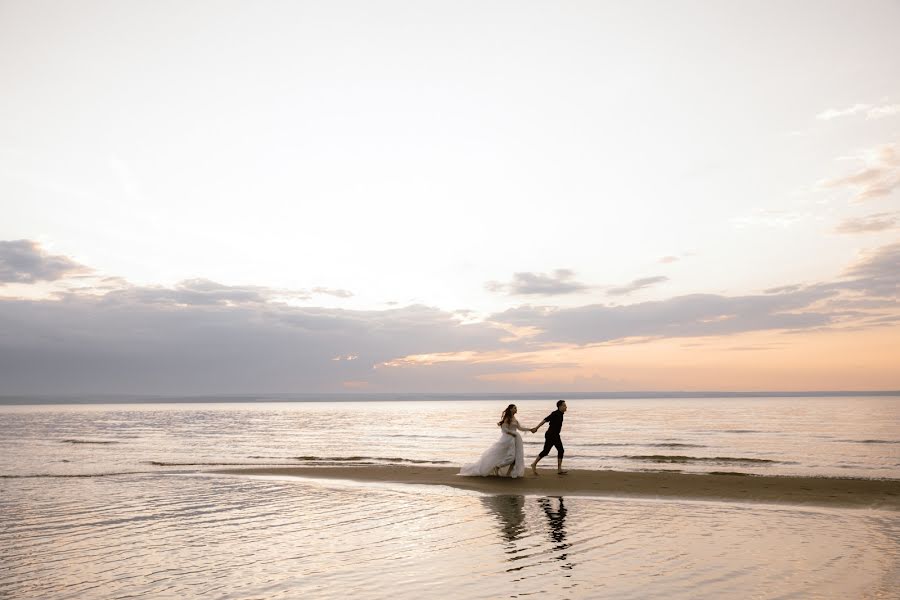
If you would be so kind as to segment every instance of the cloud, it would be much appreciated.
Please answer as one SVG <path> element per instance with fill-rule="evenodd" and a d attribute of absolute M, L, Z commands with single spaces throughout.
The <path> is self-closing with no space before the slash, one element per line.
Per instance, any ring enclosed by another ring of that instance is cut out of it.
<path fill-rule="evenodd" d="M 112 289 L 102 296 L 106 304 L 124 304 L 128 303 L 185 306 L 238 305 L 255 304 L 262 304 L 290 299 L 306 300 L 311 297 L 308 292 L 301 290 L 289 290 L 259 286 L 229 286 L 205 279 L 197 278 L 178 282 L 173 287 L 155 286 L 135 286 L 122 281 Z M 80 290 L 57 292 L 56 296 L 63 299 L 77 295 Z M 84 289 L 97 290 L 102 288 L 91 287 Z"/>
<path fill-rule="evenodd" d="M 677 337 L 717 336 L 753 331 L 778 330 L 805 330 L 844 324 L 849 321 L 870 317 L 886 317 L 856 310 L 849 310 L 846 304 L 836 311 L 837 305 L 823 306 L 823 301 L 841 298 L 849 294 L 849 299 L 864 300 L 879 297 L 897 298 L 900 283 L 900 242 L 868 252 L 842 273 L 842 277 L 836 281 L 810 285 L 788 285 L 767 289 L 763 295 L 727 296 L 712 294 L 694 294 L 658 301 L 616 306 L 598 304 L 564 309 L 542 306 L 523 306 L 490 316 L 491 320 L 519 327 L 535 328 L 539 333 L 527 339 L 527 343 L 569 343 L 583 345 L 609 342 L 631 338 L 651 339 Z M 896 308 L 896 304 L 875 302 L 854 307 L 872 310 Z"/>
<path fill-rule="evenodd" d="M 764 293 L 769 294 L 775 294 L 788 292 L 792 292 L 800 290 L 803 286 L 799 284 L 792 284 L 790 285 L 779 286 L 775 287 L 766 289 L 765 288 Z"/>
<path fill-rule="evenodd" d="M 749 226 L 761 226 L 781 228 L 788 228 L 810 217 L 810 213 L 804 213 L 792 211 L 767 209 L 765 210 L 757 210 L 754 214 L 732 218 L 731 222 L 741 228 Z"/>
<path fill-rule="evenodd" d="M 353 297 L 353 292 L 343 289 L 316 287 L 309 289 L 288 289 L 259 286 L 229 286 L 201 278 L 183 280 L 172 287 L 154 286 L 135 287 L 122 278 L 98 275 L 94 270 L 63 255 L 49 255 L 35 240 L 24 240 L 0 241 L 0 286 L 7 283 L 31 284 L 43 281 L 55 282 L 65 280 L 65 288 L 54 293 L 58 298 L 81 293 L 103 293 L 108 301 L 127 299 L 147 303 L 168 303 L 193 305 L 263 303 L 273 301 L 298 300 L 309 300 L 315 295 L 327 295 L 339 298 Z"/>
<path fill-rule="evenodd" d="M 858 189 L 854 201 L 860 202 L 890 195 L 896 189 L 900 186 L 900 147 L 895 143 L 883 145 L 868 152 L 864 158 L 867 163 L 865 167 L 852 174 L 846 176 L 824 181 L 820 185 L 826 188 L 835 188 L 848 187 Z"/>
<path fill-rule="evenodd" d="M 840 311 L 847 311 L 845 310 L 857 311 L 878 310 L 889 309 L 900 312 L 900 298 L 881 298 L 851 297 L 841 296 L 828 300 L 823 303 L 823 307 Z"/>
<path fill-rule="evenodd" d="M 896 114 L 900 114 L 900 104 L 895 104 L 876 106 L 868 104 L 858 103 L 854 105 L 843 109 L 828 109 L 819 113 L 816 118 L 820 120 L 827 120 L 864 113 L 866 114 L 866 119 L 871 120 L 892 116 Z"/>
<path fill-rule="evenodd" d="M 547 307 L 524 306 L 493 315 L 490 320 L 514 325 L 535 327 L 541 332 L 532 338 L 536 341 L 585 345 L 629 338 L 647 338 L 713 336 L 753 331 L 805 328 L 827 325 L 835 321 L 831 315 L 814 311 L 803 311 L 814 302 L 836 294 L 835 290 L 811 287 L 783 294 L 755 295 L 731 297 L 711 294 L 695 294 L 671 298 L 666 300 L 619 306 L 594 305 L 562 309 Z"/>
<path fill-rule="evenodd" d="M 204 279 L 191 279 L 178 282 L 173 289 L 149 287 L 132 288 L 111 293 L 110 299 L 114 299 L 119 295 L 125 295 L 142 302 L 165 303 L 169 302 L 177 304 L 196 305 L 261 303 L 265 302 L 271 297 L 271 292 L 268 288 L 249 286 L 228 286 Z"/>
<path fill-rule="evenodd" d="M 626 295 L 638 290 L 660 283 L 666 282 L 670 279 L 666 276 L 654 276 L 634 280 L 630 283 L 624 286 L 617 287 L 607 290 L 607 294 L 612 295 Z"/>
<path fill-rule="evenodd" d="M 583 292 L 589 290 L 589 286 L 573 280 L 575 273 L 568 269 L 557 269 L 550 274 L 523 272 L 515 273 L 512 282 L 506 283 L 492 281 L 485 283 L 485 290 L 493 292 L 505 292 L 511 295 L 542 295 L 546 296 L 570 294 Z"/>
<path fill-rule="evenodd" d="M 844 271 L 845 280 L 834 284 L 844 289 L 860 291 L 872 296 L 897 298 L 900 294 L 900 241 L 865 253 L 859 260 Z"/>
<path fill-rule="evenodd" d="M 831 120 L 836 118 L 858 114 L 870 109 L 872 105 L 858 103 L 854 105 L 843 109 L 827 109 L 816 115 L 816 118 L 820 120 Z"/>
<path fill-rule="evenodd" d="M 311 291 L 315 294 L 328 295 L 340 298 L 348 298 L 354 296 L 353 292 L 347 290 L 341 289 L 336 289 L 321 287 L 314 287 Z"/>
<path fill-rule="evenodd" d="M 56 281 L 74 275 L 90 273 L 92 270 L 63 255 L 51 255 L 44 251 L 38 243 L 30 240 L 24 240 L 0 241 L 0 284 L 7 283 L 20 283 L 29 284 L 41 281 Z"/>
<path fill-rule="evenodd" d="M 65 280 L 65 285 L 49 292 L 47 296 L 52 299 L 65 300 L 86 295 L 102 296 L 106 302 L 112 304 L 132 301 L 141 303 L 180 306 L 185 305 L 233 305 L 275 303 L 300 300 L 309 300 L 313 297 L 309 291 L 246 285 L 229 286 L 201 278 L 183 280 L 171 286 L 137 286 L 120 277 L 101 277 L 76 275 Z"/>
<path fill-rule="evenodd" d="M 897 228 L 897 217 L 898 213 L 888 213 L 878 213 L 858 218 L 847 218 L 837 225 L 834 231 L 841 234 L 856 234 L 891 230 Z"/>
<path fill-rule="evenodd" d="M 876 119 L 900 114 L 900 104 L 894 104 L 890 105 L 886 105 L 872 108 L 867 111 L 867 119 Z"/>

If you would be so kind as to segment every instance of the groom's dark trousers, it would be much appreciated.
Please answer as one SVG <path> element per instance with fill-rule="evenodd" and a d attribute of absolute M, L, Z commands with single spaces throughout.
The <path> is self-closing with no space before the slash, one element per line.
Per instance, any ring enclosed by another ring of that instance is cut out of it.
<path fill-rule="evenodd" d="M 545 443 L 543 448 L 539 455 L 540 458 L 547 456 L 552 448 L 556 447 L 559 457 L 562 458 L 564 454 L 564 449 L 560 434 L 551 434 L 548 432 L 545 436 Z"/>

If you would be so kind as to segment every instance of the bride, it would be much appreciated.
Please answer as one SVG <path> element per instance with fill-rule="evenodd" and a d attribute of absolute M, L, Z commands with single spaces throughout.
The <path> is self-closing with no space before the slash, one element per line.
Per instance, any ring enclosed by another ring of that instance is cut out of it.
<path fill-rule="evenodd" d="M 517 410 L 516 405 L 510 404 L 503 412 L 500 420 L 497 424 L 502 430 L 500 439 L 487 449 L 475 463 L 464 465 L 461 469 L 459 474 L 463 476 L 495 476 L 500 474 L 500 469 L 506 467 L 505 476 L 513 478 L 522 477 L 525 471 L 523 441 L 518 431 L 530 431 L 530 429 L 521 426 L 515 417 Z"/>

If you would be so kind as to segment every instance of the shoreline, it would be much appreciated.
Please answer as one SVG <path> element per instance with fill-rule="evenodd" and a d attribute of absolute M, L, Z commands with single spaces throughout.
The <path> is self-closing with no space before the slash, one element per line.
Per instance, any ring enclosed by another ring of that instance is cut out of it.
<path fill-rule="evenodd" d="M 430 485 L 440 485 L 498 495 L 542 494 L 555 496 L 580 495 L 774 503 L 778 504 L 828 506 L 900 510 L 900 480 L 889 480 L 721 474 L 693 474 L 673 472 L 638 472 L 571 470 L 565 475 L 559 475 L 552 469 L 541 469 L 539 477 L 527 472 L 525 477 L 516 479 L 497 477 L 463 477 L 458 475 L 459 467 L 428 467 L 397 465 L 368 465 L 364 466 L 292 467 L 258 467 L 207 471 L 218 474 L 253 476 L 281 476 L 317 479 L 336 479 L 366 482 Z"/>

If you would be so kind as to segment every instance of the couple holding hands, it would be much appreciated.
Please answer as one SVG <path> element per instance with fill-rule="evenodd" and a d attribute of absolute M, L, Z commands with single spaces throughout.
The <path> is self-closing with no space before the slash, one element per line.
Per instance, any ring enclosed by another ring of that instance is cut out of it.
<path fill-rule="evenodd" d="M 545 434 L 545 443 L 543 449 L 530 465 L 534 475 L 538 475 L 537 463 L 549 453 L 552 447 L 556 447 L 558 454 L 558 464 L 557 473 L 562 474 L 567 473 L 562 468 L 564 449 L 560 434 L 567 406 L 565 400 L 558 400 L 556 409 L 533 428 L 522 427 L 516 418 L 517 407 L 511 403 L 502 413 L 501 420 L 497 423 L 502 432 L 500 439 L 485 451 L 477 462 L 463 466 L 459 475 L 468 476 L 494 476 L 501 475 L 501 469 L 506 468 L 503 476 L 515 478 L 524 476 L 525 470 L 523 441 L 518 431 L 529 431 L 534 433 L 546 423 L 550 425 Z"/>

